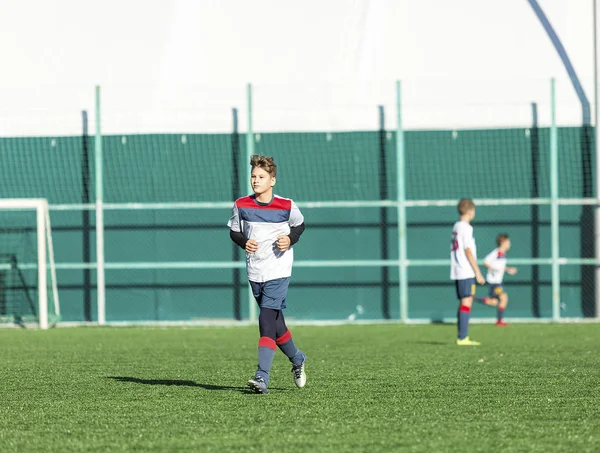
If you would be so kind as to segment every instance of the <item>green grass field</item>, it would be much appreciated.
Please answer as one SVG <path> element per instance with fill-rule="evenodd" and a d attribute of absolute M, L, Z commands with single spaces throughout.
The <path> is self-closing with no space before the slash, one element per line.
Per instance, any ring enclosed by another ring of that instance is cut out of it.
<path fill-rule="evenodd" d="M 387 325 L 292 328 L 296 343 L 310 356 L 307 363 L 308 385 L 303 389 L 294 388 L 288 361 L 281 353 L 275 355 L 269 395 L 248 394 L 244 385 L 256 368 L 257 328 L 87 328 L 55 329 L 48 331 L 0 330 L 0 452 L 100 452 L 104 451 L 205 452 L 387 452 L 396 451 L 419 452 L 600 452 L 600 324 L 570 325 L 515 325 L 505 329 L 473 324 L 470 335 L 484 344 L 478 347 L 458 347 L 453 344 L 455 326 L 433 325 Z"/>

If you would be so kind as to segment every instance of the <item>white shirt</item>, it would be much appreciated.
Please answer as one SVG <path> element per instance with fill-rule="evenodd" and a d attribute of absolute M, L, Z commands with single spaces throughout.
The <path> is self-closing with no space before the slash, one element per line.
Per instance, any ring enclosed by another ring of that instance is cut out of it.
<path fill-rule="evenodd" d="M 304 218 L 297 206 L 292 200 L 274 195 L 272 201 L 266 205 L 257 203 L 255 194 L 237 199 L 232 210 L 232 216 L 227 225 L 233 231 L 243 233 L 246 238 L 256 240 L 258 244 L 258 251 L 252 254 L 246 253 L 246 267 L 249 281 L 260 283 L 280 278 L 290 277 L 293 263 L 293 246 L 282 253 L 276 246 L 277 237 L 281 235 L 289 235 L 291 227 L 299 226 L 304 222 Z"/>
<path fill-rule="evenodd" d="M 503 281 L 503 277 L 505 270 L 507 262 L 505 253 L 500 250 L 496 248 L 485 257 L 484 263 L 493 268 L 488 270 L 486 277 L 486 282 L 493 284 L 501 284 Z"/>
<path fill-rule="evenodd" d="M 476 260 L 476 247 L 473 235 L 473 228 L 467 221 L 459 221 L 454 224 L 452 233 L 450 254 L 451 262 L 451 273 L 450 278 L 453 280 L 461 280 L 475 277 L 475 273 L 468 260 L 466 254 L 466 248 L 470 249 Z"/>

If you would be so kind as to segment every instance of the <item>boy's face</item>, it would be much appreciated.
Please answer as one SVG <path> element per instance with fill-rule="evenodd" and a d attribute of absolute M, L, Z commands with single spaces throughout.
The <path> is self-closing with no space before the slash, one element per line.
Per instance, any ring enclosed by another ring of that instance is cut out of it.
<path fill-rule="evenodd" d="M 511 242 L 510 239 L 506 239 L 500 244 L 500 248 L 504 250 L 504 251 L 508 251 L 509 250 L 511 246 Z"/>
<path fill-rule="evenodd" d="M 270 191 L 275 184 L 275 178 L 271 176 L 268 172 L 263 169 L 259 167 L 253 167 L 251 174 L 251 179 L 252 187 L 256 195 L 260 195 L 269 191 Z"/>
<path fill-rule="evenodd" d="M 475 217 L 475 208 L 468 210 L 465 215 L 467 216 L 469 222 L 473 220 Z"/>

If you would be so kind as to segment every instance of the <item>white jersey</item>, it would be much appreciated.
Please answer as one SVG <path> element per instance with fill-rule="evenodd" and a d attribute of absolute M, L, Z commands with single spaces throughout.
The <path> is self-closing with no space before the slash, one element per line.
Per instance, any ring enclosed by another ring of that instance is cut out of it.
<path fill-rule="evenodd" d="M 476 247 L 473 235 L 473 228 L 467 221 L 459 221 L 454 224 L 452 233 L 450 254 L 451 258 L 451 273 L 450 278 L 453 280 L 461 280 L 475 277 L 475 273 L 468 260 L 466 254 L 466 248 L 470 249 L 476 260 Z"/>
<path fill-rule="evenodd" d="M 291 227 L 299 226 L 304 222 L 304 218 L 297 206 L 292 200 L 275 195 L 269 204 L 258 203 L 253 194 L 236 200 L 232 212 L 232 216 L 227 225 L 233 231 L 243 233 L 246 238 L 256 240 L 258 244 L 258 251 L 253 254 L 246 253 L 246 267 L 249 281 L 260 283 L 280 278 L 290 277 L 293 263 L 293 246 L 283 252 L 278 249 L 276 245 L 277 237 L 281 235 L 289 235 Z"/>
<path fill-rule="evenodd" d="M 501 284 L 503 281 L 503 277 L 505 270 L 507 261 L 505 253 L 498 248 L 496 248 L 484 258 L 484 263 L 491 267 L 488 271 L 486 277 L 486 281 L 491 284 Z"/>

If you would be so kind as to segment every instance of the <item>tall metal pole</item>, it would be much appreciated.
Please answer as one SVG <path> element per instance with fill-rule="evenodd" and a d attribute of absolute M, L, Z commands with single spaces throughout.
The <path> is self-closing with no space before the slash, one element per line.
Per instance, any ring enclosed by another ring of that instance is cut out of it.
<path fill-rule="evenodd" d="M 593 0 L 593 25 L 594 47 L 594 100 L 595 152 L 596 198 L 600 198 L 600 138 L 599 115 L 599 80 L 598 82 L 599 62 L 598 53 L 600 46 L 598 42 L 599 37 L 597 16 L 598 10 L 598 0 Z M 595 206 L 595 259 L 600 260 L 600 203 Z M 600 319 L 600 265 L 596 265 L 595 272 L 595 317 Z"/>
<path fill-rule="evenodd" d="M 97 270 L 97 302 L 98 324 L 102 325 L 106 323 L 105 296 L 104 241 L 103 199 L 103 153 L 101 129 L 100 87 L 96 85 L 95 100 L 95 114 L 96 120 L 95 143 L 95 172 L 96 204 L 96 248 Z"/>
<path fill-rule="evenodd" d="M 558 179 L 558 142 L 556 120 L 555 79 L 551 78 L 551 116 L 550 139 L 550 163 L 551 185 L 551 239 L 552 261 L 552 317 L 554 321 L 560 320 L 560 280 L 559 257 L 559 230 Z"/>
<path fill-rule="evenodd" d="M 36 207 L 36 222 L 37 236 L 38 258 L 38 302 L 39 324 L 41 329 L 48 329 L 49 325 L 48 316 L 48 305 L 47 268 L 48 262 L 47 257 L 46 238 L 46 210 L 48 209 L 41 204 Z"/>
<path fill-rule="evenodd" d="M 240 148 L 240 142 L 238 126 L 238 109 L 233 107 L 232 112 L 233 128 L 231 138 L 231 153 L 233 174 L 232 175 L 232 194 L 234 199 L 239 198 L 242 194 L 240 188 L 240 163 L 241 157 Z M 236 320 L 242 320 L 241 309 L 241 297 L 243 284 L 240 281 L 240 275 L 241 273 L 239 268 L 232 269 L 233 289 L 233 313 Z M 233 242 L 232 247 L 232 261 L 236 262 L 240 260 L 241 255 L 239 246 Z"/>
<path fill-rule="evenodd" d="M 82 196 L 81 200 L 82 204 L 89 204 L 91 199 L 91 194 L 89 188 L 90 180 L 91 182 L 89 159 L 88 126 L 88 114 L 86 110 L 82 110 L 82 119 L 83 126 L 82 135 L 81 173 L 81 190 Z M 83 262 L 89 265 L 91 258 L 90 235 L 91 227 L 90 218 L 91 214 L 89 209 L 82 209 L 82 234 Z M 84 320 L 88 322 L 92 321 L 91 284 L 91 269 L 83 269 L 83 287 L 84 295 L 83 310 Z"/>
<path fill-rule="evenodd" d="M 404 322 L 408 321 L 408 292 L 407 269 L 407 241 L 406 234 L 405 185 L 404 136 L 402 125 L 401 104 L 401 81 L 396 81 L 396 98 L 397 116 L 396 139 L 397 182 L 398 224 L 399 270 L 399 284 L 400 320 Z"/>
<path fill-rule="evenodd" d="M 385 120 L 385 109 L 383 105 L 378 106 L 379 117 L 379 190 L 380 200 L 389 200 L 388 185 L 388 171 L 386 163 L 386 153 L 387 144 Z M 388 207 L 381 207 L 379 214 L 379 229 L 381 237 L 380 248 L 380 258 L 383 260 L 389 260 L 388 226 Z M 381 303 L 382 317 L 385 319 L 390 319 L 389 293 L 390 292 L 389 277 L 390 270 L 387 266 L 381 267 Z"/>
<path fill-rule="evenodd" d="M 246 175 L 245 180 L 245 186 L 244 191 L 251 191 L 251 175 L 249 170 L 248 172 L 248 167 L 251 157 L 254 153 L 254 145 L 255 145 L 253 129 L 252 91 L 252 85 L 250 82 L 247 86 L 247 119 L 246 150 L 246 158 L 242 165 L 243 174 Z M 254 323 L 257 319 L 257 313 L 256 306 L 250 285 L 248 285 L 249 320 Z"/>

